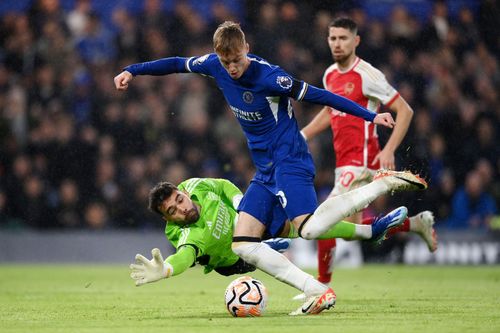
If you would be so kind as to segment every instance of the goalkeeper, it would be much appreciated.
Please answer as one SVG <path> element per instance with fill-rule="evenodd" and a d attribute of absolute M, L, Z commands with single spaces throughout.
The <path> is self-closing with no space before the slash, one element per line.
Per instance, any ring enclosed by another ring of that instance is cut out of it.
<path fill-rule="evenodd" d="M 163 260 L 160 250 L 156 248 L 152 250 L 152 261 L 139 254 L 136 255 L 136 263 L 129 265 L 132 271 L 131 275 L 137 286 L 178 275 L 197 263 L 205 266 L 204 272 L 208 273 L 214 270 L 223 275 L 241 274 L 255 270 L 255 266 L 246 263 L 233 252 L 231 248 L 234 227 L 237 222 L 237 208 L 242 197 L 241 191 L 227 179 L 193 178 L 182 182 L 178 187 L 168 182 L 160 182 L 149 193 L 149 209 L 158 214 L 166 221 L 165 233 L 167 238 L 177 250 L 176 253 Z M 389 229 L 402 223 L 406 217 L 407 211 L 406 207 L 401 207 L 377 220 L 371 225 L 360 225 L 342 221 L 320 236 L 319 239 L 334 238 L 382 240 Z M 276 213 L 283 210 L 276 209 L 274 215 L 268 217 L 272 222 L 263 239 L 277 237 L 298 238 L 298 232 L 283 214 Z M 277 251 L 283 245 L 283 241 L 271 239 L 267 243 Z"/>

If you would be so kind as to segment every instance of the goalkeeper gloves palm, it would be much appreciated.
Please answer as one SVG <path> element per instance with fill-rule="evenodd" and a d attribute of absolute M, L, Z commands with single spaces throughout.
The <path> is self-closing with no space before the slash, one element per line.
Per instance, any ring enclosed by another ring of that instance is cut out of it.
<path fill-rule="evenodd" d="M 136 262 L 130 265 L 130 268 L 132 271 L 130 275 L 135 282 L 136 286 L 140 286 L 144 284 L 154 282 L 164 278 L 167 278 L 173 275 L 173 268 L 171 264 L 164 262 L 161 252 L 158 248 L 155 248 L 151 251 L 153 259 L 149 260 L 140 254 L 137 254 L 135 258 Z"/>

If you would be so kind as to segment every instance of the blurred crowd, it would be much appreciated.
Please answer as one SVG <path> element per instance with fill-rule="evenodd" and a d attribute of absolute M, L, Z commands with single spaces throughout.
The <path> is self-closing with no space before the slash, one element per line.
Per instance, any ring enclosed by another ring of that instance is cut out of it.
<path fill-rule="evenodd" d="M 358 55 L 383 71 L 415 111 L 411 128 L 398 153 L 398 167 L 419 172 L 430 181 L 430 189 L 424 193 L 399 195 L 380 199 L 371 208 L 372 213 L 382 212 L 396 204 L 403 203 L 413 210 L 428 209 L 433 211 L 440 226 L 448 228 L 488 230 L 500 204 L 500 27 L 496 21 L 500 15 L 500 6 L 497 1 L 485 0 L 474 10 L 464 6 L 455 16 L 449 14 L 446 2 L 436 2 L 425 21 L 417 19 L 403 6 L 395 6 L 384 21 L 372 18 L 360 6 L 334 1 L 243 1 L 239 12 L 221 1 L 212 0 L 209 16 L 186 1 L 174 1 L 171 10 L 165 10 L 160 0 L 144 0 L 140 11 L 117 6 L 107 18 L 94 8 L 91 0 L 75 0 L 73 8 L 63 9 L 59 0 L 34 0 L 25 11 L 9 12 L 0 17 L 0 228 L 162 228 L 162 223 L 146 209 L 149 189 L 162 179 L 177 183 L 189 177 L 225 177 L 245 190 L 254 172 L 241 129 L 212 80 L 196 75 L 179 74 L 162 77 L 137 77 L 125 94 L 114 90 L 113 78 L 128 64 L 170 56 L 193 56 L 212 52 L 212 34 L 219 23 L 229 19 L 241 22 L 252 52 L 282 67 L 294 76 L 320 87 L 323 72 L 332 62 L 326 39 L 329 22 L 337 15 L 350 15 L 358 24 L 361 37 Z M 327 195 L 333 185 L 334 158 L 330 132 L 326 132 L 310 144 L 317 168 L 316 183 L 320 199 Z M 304 126 L 321 107 L 305 103 L 293 103 L 299 123 Z M 380 130 L 381 140 L 388 134 Z"/>

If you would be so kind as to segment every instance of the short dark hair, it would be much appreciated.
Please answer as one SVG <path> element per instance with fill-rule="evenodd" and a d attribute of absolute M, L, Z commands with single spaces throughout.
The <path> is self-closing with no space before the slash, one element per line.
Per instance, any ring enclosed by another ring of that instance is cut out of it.
<path fill-rule="evenodd" d="M 351 18 L 345 17 L 339 17 L 335 19 L 329 24 L 329 28 L 331 27 L 342 28 L 346 29 L 350 31 L 354 34 L 356 35 L 357 34 L 357 30 L 358 28 L 356 22 L 354 22 Z"/>
<path fill-rule="evenodd" d="M 169 182 L 160 182 L 151 189 L 149 193 L 149 198 L 148 209 L 151 211 L 163 216 L 163 215 L 159 209 L 160 206 L 163 201 L 171 196 L 174 191 L 178 189 L 175 185 Z"/>

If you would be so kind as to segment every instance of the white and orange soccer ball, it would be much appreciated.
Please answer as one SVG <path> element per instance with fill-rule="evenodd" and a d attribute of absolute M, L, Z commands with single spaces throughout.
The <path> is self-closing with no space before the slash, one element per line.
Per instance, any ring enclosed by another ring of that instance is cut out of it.
<path fill-rule="evenodd" d="M 266 287 L 264 286 L 262 282 L 249 276 L 244 276 L 236 279 L 231 282 L 226 289 L 225 294 L 225 301 L 228 312 L 235 317 L 257 317 L 263 314 L 267 304 L 268 296 Z"/>

